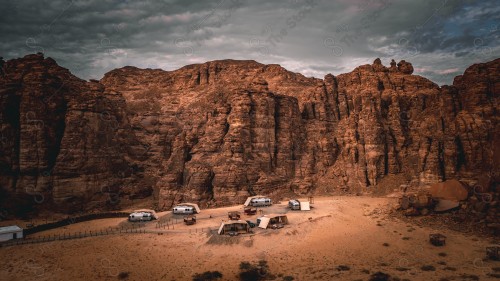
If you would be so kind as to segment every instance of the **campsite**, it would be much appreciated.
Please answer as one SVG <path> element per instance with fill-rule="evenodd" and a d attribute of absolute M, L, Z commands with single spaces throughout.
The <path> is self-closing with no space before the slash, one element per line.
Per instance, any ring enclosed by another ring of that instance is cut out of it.
<path fill-rule="evenodd" d="M 498 272 L 498 262 L 485 259 L 485 249 L 496 241 L 490 237 L 481 237 L 448 229 L 441 224 L 431 225 L 408 222 L 392 213 L 399 200 L 393 197 L 342 196 L 315 197 L 310 211 L 289 210 L 288 201 L 274 202 L 272 206 L 259 208 L 255 215 L 244 214 L 242 205 L 201 210 L 196 216 L 196 224 L 190 225 L 183 224 L 183 215 L 174 215 L 171 211 L 157 212 L 158 220 L 139 222 L 129 222 L 126 218 L 109 218 L 76 223 L 59 228 L 33 234 L 33 238 L 56 235 L 62 232 L 67 234 L 130 226 L 138 227 L 142 232 L 137 233 L 124 231 L 108 235 L 4 247 L 0 247 L 0 255 L 11 257 L 0 265 L 0 280 L 66 280 L 77 279 L 100 280 L 117 280 L 126 273 L 128 280 L 189 280 L 195 274 L 213 270 L 219 271 L 223 276 L 222 280 L 236 280 L 241 262 L 256 262 L 265 260 L 275 275 L 292 276 L 297 280 L 368 280 L 371 274 L 380 271 L 402 279 L 415 280 L 438 280 L 442 277 L 473 276 L 486 280 Z M 245 219 L 256 223 L 257 217 L 273 217 L 286 216 L 287 224 L 278 229 L 246 228 Z M 446 245 L 437 247 L 429 243 L 429 235 L 438 232 L 446 236 Z M 231 221 L 228 217 L 228 212 L 241 212 L 241 219 Z M 224 233 L 236 231 L 240 234 L 235 236 Z M 23 225 L 23 221 L 13 221 L 8 223 Z"/>

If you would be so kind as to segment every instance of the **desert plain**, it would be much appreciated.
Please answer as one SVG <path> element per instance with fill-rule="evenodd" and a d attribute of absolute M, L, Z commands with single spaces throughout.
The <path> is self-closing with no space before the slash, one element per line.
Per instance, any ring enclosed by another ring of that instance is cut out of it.
<path fill-rule="evenodd" d="M 17 245 L 0 248 L 0 280 L 192 280 L 194 275 L 208 271 L 219 271 L 222 275 L 221 280 L 239 280 L 240 264 L 245 261 L 256 265 L 259 261 L 267 261 L 267 275 L 276 280 L 335 280 L 369 280 L 374 273 L 382 272 L 391 276 L 392 280 L 466 280 L 494 280 L 499 277 L 500 263 L 486 259 L 485 247 L 499 242 L 497 237 L 452 230 L 445 225 L 426 225 L 413 220 L 394 215 L 397 198 L 389 196 L 382 197 L 360 196 L 334 196 L 314 198 L 312 211 L 292 211 L 287 208 L 287 201 L 277 202 L 273 206 L 260 208 L 263 214 L 276 213 L 286 213 L 290 224 L 278 230 L 253 228 L 253 233 L 231 237 L 218 235 L 217 230 L 222 220 L 227 220 L 227 211 L 242 211 L 242 206 L 237 206 L 202 210 L 195 225 L 187 226 L 182 223 L 182 216 L 175 216 L 168 212 L 158 213 L 161 221 L 179 222 L 166 228 L 158 227 L 158 222 L 137 223 L 145 233 L 125 233 L 24 245 Z M 35 234 L 32 237 L 94 231 L 131 225 L 126 218 L 112 218 L 72 224 L 65 227 Z M 430 233 L 441 233 L 447 237 L 445 246 L 437 247 L 429 243 Z M 250 217 L 242 213 L 242 219 L 255 221 L 260 212 Z"/>

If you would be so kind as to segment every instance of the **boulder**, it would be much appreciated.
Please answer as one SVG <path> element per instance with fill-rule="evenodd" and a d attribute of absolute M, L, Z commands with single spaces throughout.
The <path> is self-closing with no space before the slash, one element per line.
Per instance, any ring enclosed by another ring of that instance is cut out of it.
<path fill-rule="evenodd" d="M 460 182 L 456 180 L 446 180 L 448 181 L 433 184 L 429 191 L 432 195 L 432 196 L 437 198 L 455 201 L 462 201 L 468 199 L 468 191 L 465 185 Z"/>

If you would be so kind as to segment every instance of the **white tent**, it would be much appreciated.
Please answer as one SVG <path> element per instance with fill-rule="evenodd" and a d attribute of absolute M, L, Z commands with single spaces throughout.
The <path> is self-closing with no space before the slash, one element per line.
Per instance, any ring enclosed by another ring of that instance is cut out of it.
<path fill-rule="evenodd" d="M 243 233 L 248 233 L 249 231 L 249 227 L 247 221 L 238 220 L 236 221 L 231 221 L 225 222 L 224 220 L 218 230 L 218 234 L 220 235 L 225 234 L 228 232 L 235 232 L 240 234 Z"/>
<path fill-rule="evenodd" d="M 13 226 L 0 227 L 0 241 L 5 241 L 13 239 L 23 238 L 23 229 L 19 227 L 16 225 L 11 225 Z"/>
<path fill-rule="evenodd" d="M 270 218 L 268 217 L 261 217 L 260 220 L 259 226 L 257 227 L 265 229 L 267 228 L 270 221 Z"/>
<path fill-rule="evenodd" d="M 248 197 L 244 204 L 245 207 L 249 206 L 250 203 L 252 199 L 259 198 L 265 198 L 265 196 L 258 195 L 254 196 Z"/>
<path fill-rule="evenodd" d="M 288 224 L 288 219 L 286 215 L 284 214 L 271 214 L 260 217 L 260 222 L 258 226 L 260 228 L 266 229 L 269 225 L 270 224 L 282 223 L 283 224 Z"/>
<path fill-rule="evenodd" d="M 307 201 L 299 201 L 300 203 L 300 210 L 303 211 L 307 211 L 311 210 L 310 205 L 311 204 Z"/>

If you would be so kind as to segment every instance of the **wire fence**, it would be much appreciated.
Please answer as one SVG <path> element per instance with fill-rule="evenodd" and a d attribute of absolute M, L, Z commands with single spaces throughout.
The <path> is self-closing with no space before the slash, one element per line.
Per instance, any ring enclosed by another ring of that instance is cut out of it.
<path fill-rule="evenodd" d="M 5 247 L 18 245 L 33 244 L 62 240 L 79 239 L 89 237 L 95 237 L 99 236 L 120 234 L 125 233 L 132 234 L 147 233 L 146 229 L 136 228 L 110 228 L 97 231 L 89 231 L 70 233 L 66 233 L 49 235 L 39 236 L 32 238 L 28 238 L 11 240 L 4 242 L 0 243 L 0 247 Z"/>
<path fill-rule="evenodd" d="M 155 228 L 158 229 L 167 229 L 167 230 L 171 229 L 175 229 L 175 225 L 179 223 L 183 222 L 183 219 L 171 218 L 160 218 L 156 224 L 155 223 Z"/>
<path fill-rule="evenodd" d="M 65 226 L 80 222 L 88 221 L 92 220 L 108 218 L 113 218 L 128 217 L 130 213 L 124 212 L 109 212 L 105 213 L 90 214 L 76 217 L 68 218 L 54 222 L 39 225 L 29 228 L 23 230 L 24 237 L 25 236 L 31 235 L 35 233 L 49 230 Z"/>

